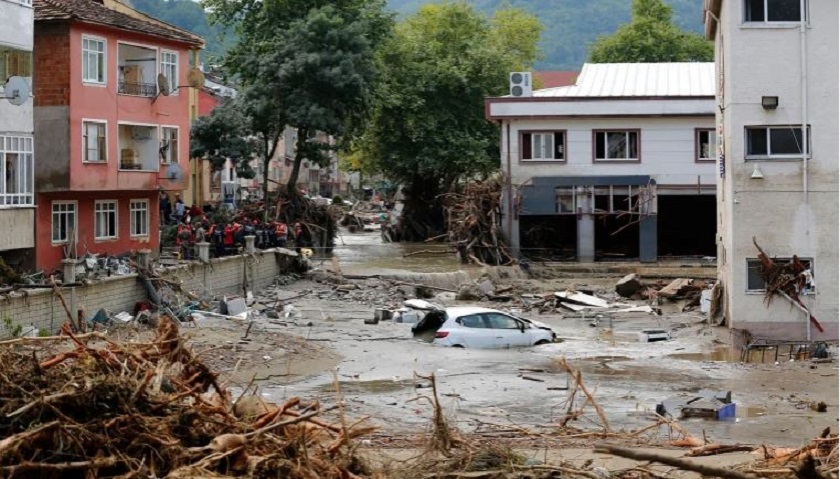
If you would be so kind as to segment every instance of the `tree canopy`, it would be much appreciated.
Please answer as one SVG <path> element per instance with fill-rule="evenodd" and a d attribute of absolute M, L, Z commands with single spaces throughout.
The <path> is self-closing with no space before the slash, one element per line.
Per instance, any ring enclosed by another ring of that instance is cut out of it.
<path fill-rule="evenodd" d="M 535 17 L 513 8 L 504 9 L 489 19 L 464 2 L 443 2 L 425 6 L 396 26 L 394 34 L 379 51 L 380 79 L 375 103 L 365 127 L 353 142 L 353 158 L 401 183 L 417 208 L 412 213 L 414 220 L 433 229 L 442 225 L 437 195 L 458 180 L 486 173 L 499 167 L 499 127 L 484 118 L 485 97 L 506 94 L 509 72 L 531 67 L 537 55 L 536 45 L 542 26 Z M 409 238 L 424 239 L 432 233 L 419 228 L 414 234 L 408 233 Z M 407 202 L 405 217 L 412 209 Z"/>
<path fill-rule="evenodd" d="M 612 35 L 599 37 L 590 49 L 589 61 L 595 63 L 618 63 L 701 62 L 713 61 L 714 56 L 713 45 L 699 34 L 684 31 L 672 23 L 672 8 L 661 0 L 633 0 L 630 22 L 622 26 Z"/>
<path fill-rule="evenodd" d="M 248 127 L 246 116 L 244 115 L 241 100 L 231 99 L 226 102 L 214 108 L 210 115 L 197 118 L 193 123 L 190 134 L 190 142 L 191 158 L 208 158 L 215 170 L 221 169 L 228 158 L 233 163 L 239 176 L 245 178 L 254 178 L 254 173 L 250 166 L 249 162 L 258 149 L 258 145 L 250 138 L 251 132 Z"/>

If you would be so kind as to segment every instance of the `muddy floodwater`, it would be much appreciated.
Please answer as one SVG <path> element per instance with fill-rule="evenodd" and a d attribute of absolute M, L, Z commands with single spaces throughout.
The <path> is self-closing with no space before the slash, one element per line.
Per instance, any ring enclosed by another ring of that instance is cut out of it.
<path fill-rule="evenodd" d="M 740 352 L 729 349 L 729 330 L 707 326 L 699 312 L 675 313 L 656 316 L 636 312 L 615 316 L 611 329 L 593 325 L 593 317 L 579 314 L 539 314 L 534 311 L 522 314 L 549 324 L 564 341 L 525 349 L 481 350 L 440 348 L 411 339 L 410 324 L 393 323 L 363 324 L 373 313 L 373 307 L 365 302 L 322 299 L 315 293 L 294 300 L 294 306 L 301 314 L 294 325 L 267 325 L 326 347 L 341 357 L 336 367 L 317 374 L 264 382 L 261 391 L 266 398 L 277 401 L 294 396 L 319 398 L 324 405 L 336 404 L 338 386 L 348 415 L 372 417 L 371 421 L 391 433 L 417 433 L 430 425 L 431 409 L 422 397 L 431 394 L 428 380 L 418 377 L 435 373 L 441 401 L 451 420 L 468 431 L 487 423 L 549 428 L 566 413 L 569 381 L 558 360 L 564 356 L 574 368 L 581 370 L 584 383 L 605 412 L 611 428 L 628 430 L 653 423 L 656 404 L 669 397 L 690 395 L 701 389 L 731 391 L 738 416 L 728 421 L 693 419 L 680 421 L 692 434 L 712 440 L 753 444 L 800 445 L 838 423 L 838 368 L 836 362 L 824 364 L 786 360 L 747 364 L 739 362 Z M 462 269 L 446 244 L 382 244 L 377 233 L 351 234 L 343 233 L 334 252 L 344 274 L 367 275 L 406 272 L 451 272 Z M 565 279 L 566 284 L 529 282 L 533 293 L 549 293 L 565 286 L 610 291 L 618 278 L 595 278 Z M 639 343 L 636 332 L 651 327 L 672 329 L 672 341 Z M 302 280 L 287 287 L 289 295 L 331 287 Z M 596 428 L 597 415 L 591 409 L 573 425 L 584 428 Z M 828 412 L 815 412 L 810 405 L 822 401 L 828 405 Z M 505 310 L 506 303 L 483 303 L 487 306 Z M 329 268 L 330 260 L 316 260 L 314 264 Z M 477 275 L 481 269 L 473 268 L 470 274 Z M 448 300 L 447 305 L 465 304 Z"/>

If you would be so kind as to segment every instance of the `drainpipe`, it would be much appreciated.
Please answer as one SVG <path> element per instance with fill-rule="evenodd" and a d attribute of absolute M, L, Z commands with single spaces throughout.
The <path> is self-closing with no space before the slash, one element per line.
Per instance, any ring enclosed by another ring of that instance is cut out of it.
<path fill-rule="evenodd" d="M 806 207 L 809 202 L 808 171 L 808 163 L 809 139 L 807 133 L 808 112 L 807 105 L 808 98 L 807 95 L 808 90 L 806 46 L 806 19 L 805 0 L 800 0 L 800 58 L 801 80 L 801 109 L 802 153 L 802 176 L 803 198 Z M 803 313 L 806 326 L 806 338 L 809 343 L 811 340 L 811 329 L 810 314 L 807 310 Z M 810 233 L 810 214 L 806 219 L 806 238 Z"/>
<path fill-rule="evenodd" d="M 506 151 L 507 173 L 507 200 L 508 204 L 507 227 L 508 235 L 512 236 L 507 240 L 512 243 L 513 241 L 512 220 L 514 204 L 513 206 L 512 183 L 512 169 L 511 162 L 510 123 L 509 121 L 505 123 L 506 129 Z"/>
<path fill-rule="evenodd" d="M 807 93 L 808 89 L 807 74 L 806 39 L 806 19 L 805 0 L 800 0 L 800 57 L 801 79 L 801 112 L 802 122 L 801 126 L 802 132 L 803 149 L 802 160 L 803 164 L 802 173 L 804 203 L 808 204 L 809 200 L 808 179 L 808 147 L 807 124 L 808 119 L 807 100 Z M 806 234 L 809 233 L 810 225 L 807 225 Z"/>

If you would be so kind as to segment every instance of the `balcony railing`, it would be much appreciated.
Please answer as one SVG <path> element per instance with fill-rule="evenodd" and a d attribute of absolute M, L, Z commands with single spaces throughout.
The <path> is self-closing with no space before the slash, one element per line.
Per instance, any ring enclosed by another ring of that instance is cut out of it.
<path fill-rule="evenodd" d="M 136 83 L 120 81 L 118 87 L 119 89 L 118 93 L 123 94 L 140 96 L 153 97 L 157 94 L 157 86 L 153 83 Z"/>

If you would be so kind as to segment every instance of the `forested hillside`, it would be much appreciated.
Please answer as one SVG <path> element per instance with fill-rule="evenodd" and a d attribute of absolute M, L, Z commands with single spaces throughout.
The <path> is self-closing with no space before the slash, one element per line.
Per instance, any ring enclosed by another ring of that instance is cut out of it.
<path fill-rule="evenodd" d="M 631 0 L 470 0 L 479 10 L 489 13 L 507 1 L 515 7 L 523 9 L 536 15 L 546 27 L 541 42 L 543 59 L 536 67 L 543 70 L 578 70 L 586 59 L 588 46 L 600 35 L 613 33 L 619 25 L 629 20 Z M 208 23 L 207 16 L 198 3 L 191 0 L 131 0 L 135 8 L 203 36 L 207 42 L 205 57 L 220 55 L 235 39 L 232 33 L 224 35 L 221 29 Z M 684 29 L 698 32 L 702 31 L 701 14 L 703 1 L 699 0 L 665 0 L 673 6 L 675 22 Z M 402 16 L 412 13 L 430 0 L 388 0 L 389 6 Z"/>
<path fill-rule="evenodd" d="M 221 27 L 210 24 L 208 16 L 199 3 L 192 0 L 127 0 L 128 3 L 138 10 L 159 19 L 190 31 L 205 38 L 206 48 L 202 54 L 204 61 L 220 57 L 229 46 L 235 42 L 235 35 L 231 33 L 226 33 Z"/>
<path fill-rule="evenodd" d="M 482 11 L 490 12 L 506 2 L 517 8 L 523 9 L 537 16 L 546 28 L 542 35 L 541 46 L 544 58 L 536 67 L 542 70 L 579 70 L 587 56 L 587 48 L 598 36 L 613 33 L 618 26 L 629 21 L 632 0 L 470 0 L 470 2 Z M 702 32 L 702 0 L 664 0 L 673 7 L 675 23 L 682 28 L 691 31 Z M 428 0 L 388 0 L 389 6 L 402 15 L 413 12 Z"/>

